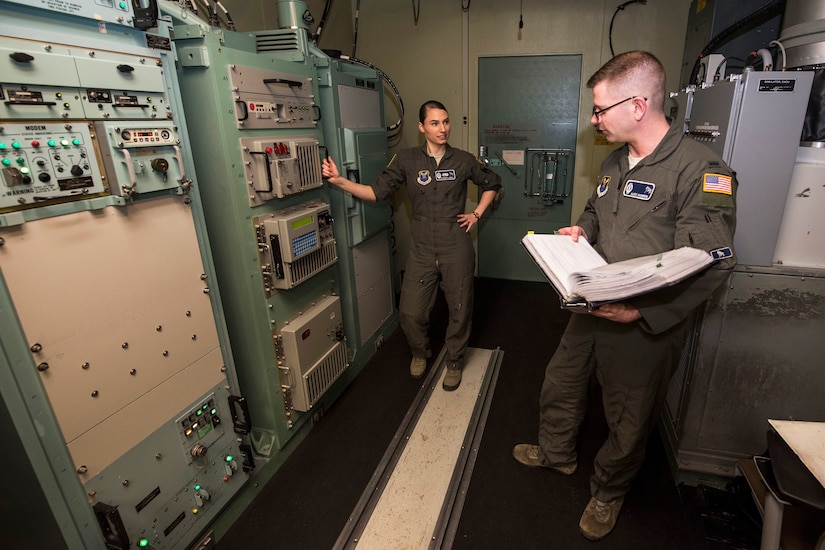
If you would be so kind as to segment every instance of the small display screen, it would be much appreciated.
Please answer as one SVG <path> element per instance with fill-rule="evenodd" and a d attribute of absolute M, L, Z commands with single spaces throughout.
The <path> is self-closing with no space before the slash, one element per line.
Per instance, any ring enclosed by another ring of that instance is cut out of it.
<path fill-rule="evenodd" d="M 309 215 L 302 218 L 296 220 L 292 222 L 291 227 L 293 230 L 309 224 L 313 222 L 313 215 Z"/>

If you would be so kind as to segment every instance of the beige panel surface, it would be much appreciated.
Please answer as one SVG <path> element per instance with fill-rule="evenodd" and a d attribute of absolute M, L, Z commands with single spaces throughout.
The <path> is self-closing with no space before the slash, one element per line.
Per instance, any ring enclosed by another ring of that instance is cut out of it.
<path fill-rule="evenodd" d="M 43 350 L 33 353 L 35 364 L 48 363 L 40 376 L 67 443 L 82 437 L 79 447 L 104 449 L 116 459 L 118 449 L 128 449 L 172 417 L 223 376 L 219 342 L 206 281 L 202 280 L 203 268 L 191 211 L 180 197 L 147 198 L 125 206 L 42 219 L 0 230 L 6 244 L 0 250 L 0 265 L 29 344 L 39 344 Z M 123 412 L 136 406 L 142 413 L 132 418 L 132 428 L 125 430 Z M 183 373 L 192 383 L 180 383 Z M 166 395 L 169 400 L 157 399 L 156 395 Z"/>
<path fill-rule="evenodd" d="M 432 538 L 453 473 L 492 354 L 490 350 L 467 348 L 467 359 L 460 387 L 454 392 L 443 391 L 439 380 L 407 443 L 401 456 L 357 544 L 357 548 L 373 550 L 427 548 Z"/>

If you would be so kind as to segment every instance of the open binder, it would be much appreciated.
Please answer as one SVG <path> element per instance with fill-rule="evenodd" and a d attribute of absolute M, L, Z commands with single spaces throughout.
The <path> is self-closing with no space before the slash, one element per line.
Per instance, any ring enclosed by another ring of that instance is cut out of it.
<path fill-rule="evenodd" d="M 704 250 L 688 247 L 683 247 L 653 255 L 635 258 L 608 264 L 583 237 L 575 242 L 567 235 L 527 233 L 520 241 L 559 295 L 562 308 L 592 310 L 605 303 L 616 302 L 675 284 L 708 267 L 713 261 L 712 255 Z"/>

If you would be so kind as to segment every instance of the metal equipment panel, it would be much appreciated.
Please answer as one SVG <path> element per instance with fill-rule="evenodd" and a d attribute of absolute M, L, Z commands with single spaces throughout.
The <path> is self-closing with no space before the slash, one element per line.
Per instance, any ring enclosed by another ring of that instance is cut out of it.
<path fill-rule="evenodd" d="M 825 379 L 821 358 L 825 352 L 822 335 L 825 331 L 825 274 L 820 271 L 797 270 L 797 274 L 784 273 L 774 268 L 737 268 L 727 285 L 720 289 L 706 309 L 701 326 L 697 327 L 694 339 L 695 347 L 687 376 L 674 378 L 670 389 L 673 397 L 667 411 L 675 429 L 670 434 L 677 468 L 682 477 L 709 475 L 715 477 L 734 477 L 736 460 L 763 452 L 768 419 L 790 419 L 810 421 L 825 421 L 820 395 Z"/>
<path fill-rule="evenodd" d="M 176 124 L 170 121 L 118 121 L 118 122 L 96 122 L 97 133 L 102 145 L 104 163 L 110 176 L 110 193 L 130 199 L 138 195 L 167 190 L 174 190 L 181 193 L 187 192 L 191 181 L 187 175 L 180 146 L 181 141 Z"/>
<path fill-rule="evenodd" d="M 392 280 L 393 275 L 390 260 L 388 234 L 380 233 L 352 248 L 355 279 L 355 286 L 358 299 L 358 309 L 359 331 L 363 344 L 386 322 L 392 317 L 394 310 L 394 298 Z"/>
<path fill-rule="evenodd" d="M 75 62 L 81 83 L 84 87 L 110 89 L 118 91 L 129 90 L 138 90 L 157 94 L 165 92 L 162 71 L 162 61 L 158 58 L 151 58 L 127 55 L 95 50 L 91 50 L 87 52 L 76 52 Z"/>
<path fill-rule="evenodd" d="M 108 208 L 99 214 L 83 213 L 31 222 L 4 232 L 3 273 L 30 343 L 39 350 L 35 355 L 44 385 L 68 443 L 106 422 L 116 424 L 117 439 L 104 438 L 90 446 L 114 458 L 138 443 L 162 421 L 176 414 L 181 402 L 156 403 L 140 416 L 145 420 L 126 432 L 113 416 L 122 409 L 145 398 L 149 391 L 197 364 L 198 368 L 187 377 L 194 380 L 204 376 L 212 387 L 222 367 L 220 354 L 210 353 L 219 347 L 190 211 L 178 198 L 141 202 L 129 207 L 129 216 Z M 105 265 L 93 260 L 100 251 L 107 252 Z M 196 387 L 187 402 L 201 394 L 204 388 Z M 94 299 L 105 291 L 106 301 Z"/>
<path fill-rule="evenodd" d="M 332 188 L 329 193 L 329 200 L 339 227 L 337 264 L 340 277 L 342 305 L 351 361 L 357 366 L 363 364 L 381 344 L 386 334 L 397 325 L 397 312 L 394 299 L 388 304 L 386 291 L 394 298 L 395 292 L 393 268 L 389 268 L 390 280 L 383 279 L 386 266 L 393 263 L 392 206 L 390 201 L 369 202 L 356 199 L 350 194 Z M 342 174 L 354 181 L 364 184 L 373 183 L 389 161 L 387 127 L 384 108 L 384 85 L 377 69 L 339 59 L 330 59 L 319 69 L 320 101 L 324 114 L 324 132 L 328 153 L 337 163 Z M 377 271 L 368 273 L 374 267 Z"/>
<path fill-rule="evenodd" d="M 287 382 L 283 385 L 283 392 L 294 409 L 307 412 L 349 365 L 346 359 L 346 347 L 343 329 L 340 300 L 337 296 L 324 296 L 298 316 L 285 323 L 278 338 L 283 354 L 282 371 Z"/>
<path fill-rule="evenodd" d="M 0 129 L 0 207 L 0 213 L 35 207 L 50 203 L 84 199 L 103 194 L 109 190 L 104 181 L 100 152 L 93 126 L 85 122 L 57 123 L 37 121 L 4 123 Z"/>
<path fill-rule="evenodd" d="M 229 68 L 229 77 L 234 94 L 235 110 L 238 128 L 255 129 L 313 128 L 317 125 L 317 114 L 311 78 L 298 76 L 291 74 L 232 64 Z"/>
<path fill-rule="evenodd" d="M 44 2 L 43 0 L 6 0 L 6 1 L 36 8 L 51 10 L 57 13 L 81 17 L 103 22 L 132 26 L 134 22 L 133 2 L 122 0 L 95 0 L 94 2 L 82 1 L 71 2 L 61 1 Z"/>
<path fill-rule="evenodd" d="M 67 544 L 73 548 L 134 547 L 187 548 L 238 491 L 255 465 L 242 436 L 248 432 L 248 417 L 233 408 L 244 398 L 230 394 L 237 385 L 197 186 L 188 178 L 194 174 L 175 73 L 162 68 L 174 66 L 168 23 L 162 23 L 150 37 L 132 28 L 107 29 L 105 16 L 86 20 L 90 13 L 50 9 L 39 2 L 30 6 L 0 3 L 0 45 L 5 51 L 0 83 L 0 227 L 0 313 L 4 319 L 0 340 L 5 374 L 1 392 Z M 134 7 L 142 25 L 154 19 L 150 9 Z M 187 420 L 201 410 L 209 422 Z M 208 481 L 210 488 L 200 492 L 191 486 Z"/>
<path fill-rule="evenodd" d="M 328 204 L 320 202 L 311 202 L 274 212 L 265 216 L 257 217 L 255 223 L 258 240 L 259 258 L 264 279 L 264 289 L 267 296 L 271 296 L 275 289 L 289 289 L 310 278 L 332 264 L 337 260 L 336 253 L 333 221 Z"/>
<path fill-rule="evenodd" d="M 788 71 L 784 72 L 747 72 L 709 87 L 695 90 L 688 125 L 688 134 L 712 148 L 736 171 L 739 188 L 737 196 L 737 227 L 735 239 L 736 253 L 740 264 L 766 266 L 771 265 L 790 183 L 813 78 L 813 72 Z"/>
<path fill-rule="evenodd" d="M 794 170 L 789 189 L 773 260 L 775 264 L 790 267 L 825 269 L 825 247 L 822 242 L 825 237 L 825 218 L 822 214 L 825 210 L 825 188 L 822 184 L 825 179 L 825 148 L 820 147 L 821 143 L 817 143 L 810 146 L 800 146 L 798 150 Z"/>
<path fill-rule="evenodd" d="M 76 87 L 81 84 L 74 63 L 74 58 L 68 47 L 49 44 L 39 44 L 0 36 L 0 71 L 4 83 Z"/>

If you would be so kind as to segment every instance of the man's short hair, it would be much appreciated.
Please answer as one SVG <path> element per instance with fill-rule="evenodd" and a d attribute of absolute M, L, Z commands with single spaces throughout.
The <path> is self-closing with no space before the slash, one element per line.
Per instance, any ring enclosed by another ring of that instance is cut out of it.
<path fill-rule="evenodd" d="M 587 80 L 587 87 L 591 89 L 603 82 L 609 83 L 629 94 L 646 96 L 650 102 L 657 103 L 663 106 L 665 95 L 665 70 L 658 58 L 649 52 L 637 50 L 622 53 L 615 56 L 607 62 Z"/>

